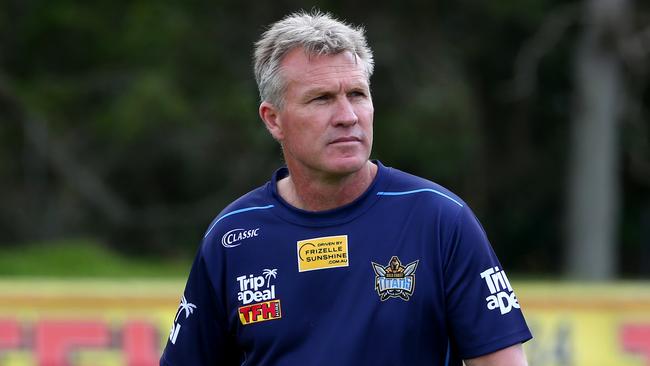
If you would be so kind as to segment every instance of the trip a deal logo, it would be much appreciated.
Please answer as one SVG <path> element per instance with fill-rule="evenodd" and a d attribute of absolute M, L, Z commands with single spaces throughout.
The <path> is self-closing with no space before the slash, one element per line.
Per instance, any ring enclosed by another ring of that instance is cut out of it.
<path fill-rule="evenodd" d="M 257 276 L 253 274 L 240 276 L 236 278 L 239 287 L 238 300 L 243 306 L 238 308 L 238 312 L 241 323 L 244 325 L 271 320 L 280 319 L 282 315 L 281 310 L 280 300 L 276 298 L 276 289 L 275 284 L 270 283 L 275 280 L 278 274 L 277 269 L 264 269 L 261 275 Z"/>
<path fill-rule="evenodd" d="M 512 287 L 504 270 L 500 270 L 498 266 L 495 266 L 487 269 L 480 273 L 480 277 L 484 280 L 487 287 L 491 294 L 486 299 L 486 307 L 490 310 L 494 310 L 498 308 L 501 315 L 505 315 L 514 309 L 520 309 L 520 305 Z"/>

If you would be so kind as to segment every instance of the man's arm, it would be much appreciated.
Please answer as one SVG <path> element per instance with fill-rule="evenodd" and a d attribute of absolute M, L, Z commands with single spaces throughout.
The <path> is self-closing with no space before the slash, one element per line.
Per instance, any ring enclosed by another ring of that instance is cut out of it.
<path fill-rule="evenodd" d="M 472 359 L 464 360 L 465 366 L 526 366 L 528 365 L 524 351 L 521 343 L 505 348 L 495 352 Z"/>
<path fill-rule="evenodd" d="M 209 365 L 241 365 L 239 350 L 234 344 L 228 332 L 228 323 L 227 316 L 219 297 L 219 292 L 213 286 L 215 281 L 210 275 L 208 262 L 213 268 L 223 266 L 210 251 L 217 245 L 208 245 L 206 240 L 194 260 L 181 301 L 177 309 L 168 341 L 160 361 L 160 366 Z"/>

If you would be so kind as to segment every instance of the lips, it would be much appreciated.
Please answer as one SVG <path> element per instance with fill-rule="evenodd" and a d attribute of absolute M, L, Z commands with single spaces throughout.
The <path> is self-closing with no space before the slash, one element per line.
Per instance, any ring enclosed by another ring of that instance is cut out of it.
<path fill-rule="evenodd" d="M 334 140 L 329 143 L 332 144 L 341 143 L 352 142 L 361 142 L 361 139 L 357 137 L 351 136 L 347 136 L 345 137 L 341 137 Z"/>

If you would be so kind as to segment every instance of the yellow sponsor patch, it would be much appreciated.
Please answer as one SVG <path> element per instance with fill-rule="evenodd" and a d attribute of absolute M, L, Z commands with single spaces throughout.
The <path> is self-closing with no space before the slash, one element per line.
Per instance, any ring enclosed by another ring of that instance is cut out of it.
<path fill-rule="evenodd" d="M 281 319 L 281 308 L 279 299 L 275 299 L 269 301 L 247 305 L 239 307 L 238 311 L 241 323 L 245 325 L 264 321 L 277 319 Z"/>
<path fill-rule="evenodd" d="M 348 239 L 347 235 L 341 235 L 339 236 L 334 236 L 315 238 L 303 240 L 297 242 L 297 251 L 299 271 L 301 272 L 315 270 L 342 267 L 346 267 L 349 265 L 348 248 Z"/>

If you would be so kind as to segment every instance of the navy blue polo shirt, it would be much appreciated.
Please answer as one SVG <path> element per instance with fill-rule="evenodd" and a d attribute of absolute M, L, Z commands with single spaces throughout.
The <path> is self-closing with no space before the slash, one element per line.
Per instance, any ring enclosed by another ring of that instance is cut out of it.
<path fill-rule="evenodd" d="M 350 204 L 329 211 L 309 212 L 292 207 L 277 194 L 277 181 L 289 174 L 285 168 L 278 169 L 270 182 L 243 196 L 224 209 L 210 225 L 195 259 L 160 365 L 270 365 L 274 366 L 315 365 L 461 365 L 461 360 L 486 354 L 532 338 L 508 278 L 494 253 L 478 220 L 461 199 L 437 184 L 375 162 L 379 168 L 374 181 L 364 194 Z"/>

